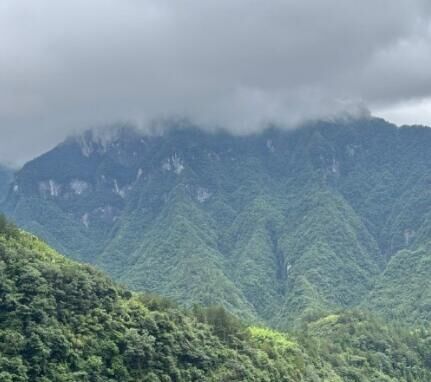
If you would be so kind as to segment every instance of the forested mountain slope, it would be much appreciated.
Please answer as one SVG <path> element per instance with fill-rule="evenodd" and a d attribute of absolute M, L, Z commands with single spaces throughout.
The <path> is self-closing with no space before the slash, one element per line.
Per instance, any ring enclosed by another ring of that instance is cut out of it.
<path fill-rule="evenodd" d="M 13 171 L 7 167 L 3 166 L 0 163 L 0 202 L 4 200 L 9 189 L 13 176 Z"/>
<path fill-rule="evenodd" d="M 0 225 L 0 287 L 0 380 L 5 381 L 159 381 L 284 380 L 300 380 L 306 373 L 304 367 L 298 366 L 294 362 L 304 362 L 306 357 L 295 343 L 280 335 L 285 344 L 269 356 L 263 349 L 268 341 L 258 333 L 246 341 L 246 334 L 241 334 L 237 323 L 222 314 L 216 317 L 223 319 L 217 328 L 199 322 L 198 317 L 183 313 L 163 301 L 132 294 L 118 287 L 90 267 L 79 265 L 65 259 L 34 237 L 15 231 L 4 230 Z"/>
<path fill-rule="evenodd" d="M 90 131 L 78 137 L 72 137 L 51 151 L 28 163 L 17 173 L 8 198 L 1 208 L 19 224 L 42 237 L 57 249 L 76 259 L 94 264 L 133 289 L 154 291 L 168 296 L 182 303 L 221 304 L 241 317 L 262 319 L 275 325 L 285 326 L 316 312 L 364 305 L 388 315 L 380 300 L 398 299 L 403 314 L 408 313 L 411 321 L 423 320 L 426 315 L 403 300 L 423 292 L 420 280 L 411 285 L 409 294 L 394 295 L 387 291 L 401 279 L 390 269 L 410 252 L 423 255 L 411 256 L 410 271 L 422 278 L 417 272 L 431 255 L 427 245 L 431 236 L 431 129 L 419 127 L 398 128 L 382 120 L 370 119 L 332 123 L 317 123 L 292 131 L 269 129 L 259 134 L 246 136 L 232 136 L 227 133 L 208 133 L 192 127 L 178 126 L 158 135 L 143 135 L 131 128 L 118 128 L 102 132 Z"/>
<path fill-rule="evenodd" d="M 182 311 L 168 301 L 157 297 L 132 293 L 109 281 L 99 272 L 88 266 L 80 265 L 62 257 L 34 236 L 21 232 L 0 217 L 0 380 L 6 382 L 28 382 L 67 381 L 72 382 L 159 381 L 266 381 L 323 382 L 376 381 L 425 382 L 430 380 L 431 335 L 425 330 L 414 332 L 388 326 L 361 313 L 345 313 L 323 317 L 305 323 L 295 337 L 260 327 L 247 327 L 220 308 L 205 309 L 194 306 L 193 312 Z"/>

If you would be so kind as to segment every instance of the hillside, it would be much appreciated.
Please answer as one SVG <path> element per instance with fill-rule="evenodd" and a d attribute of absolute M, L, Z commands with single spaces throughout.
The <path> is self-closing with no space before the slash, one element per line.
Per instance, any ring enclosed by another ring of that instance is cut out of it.
<path fill-rule="evenodd" d="M 15 232 L 6 235 L 0 232 L 0 257 L 1 277 L 0 300 L 2 308 L 0 315 L 0 380 L 5 381 L 161 381 L 282 380 L 300 379 L 299 375 L 304 371 L 289 364 L 299 358 L 304 362 L 300 350 L 292 347 L 270 355 L 239 337 L 232 336 L 228 341 L 226 337 L 235 326 L 229 327 L 229 320 L 224 319 L 220 332 L 171 306 L 163 300 L 133 294 L 113 284 L 98 272 L 87 266 L 82 266 L 63 258 L 33 236 Z"/>
<path fill-rule="evenodd" d="M 364 120 L 314 124 L 292 131 L 269 129 L 259 134 L 246 136 L 232 136 L 226 133 L 209 133 L 189 126 L 172 128 L 162 134 L 144 135 L 129 127 L 90 132 L 69 139 L 51 151 L 28 163 L 18 172 L 10 194 L 1 209 L 26 229 L 39 235 L 58 250 L 75 259 L 93 264 L 133 289 L 160 293 L 188 306 L 197 303 L 208 305 L 220 304 L 244 319 L 262 320 L 280 327 L 291 326 L 302 317 L 334 310 L 365 305 L 382 314 L 391 315 L 382 300 L 398 299 L 399 309 L 412 322 L 423 322 L 427 315 L 411 304 L 411 297 L 423 293 L 421 274 L 416 272 L 430 256 L 431 210 L 431 130 L 420 127 L 398 128 L 382 120 L 370 118 Z M 411 285 L 409 293 L 392 294 L 392 284 L 399 282 L 398 275 L 390 268 L 410 252 L 423 254 L 409 257 L 412 262 L 403 276 L 406 281 L 414 276 L 419 279 Z"/>
<path fill-rule="evenodd" d="M 430 363 L 431 339 L 429 330 L 407 330 L 400 324 L 390 326 L 364 312 L 355 311 L 329 315 L 312 321 L 305 325 L 300 337 L 301 342 L 311 358 L 319 357 L 322 361 L 331 365 L 335 373 L 343 381 L 412 381 L 430 378 L 429 371 Z"/>
<path fill-rule="evenodd" d="M 0 202 L 1 202 L 6 198 L 9 187 L 13 177 L 13 175 L 12 177 L 13 171 L 7 167 L 3 166 L 0 163 Z"/>
<path fill-rule="evenodd" d="M 308 381 L 312 382 L 371 381 L 429 381 L 431 376 L 429 363 L 431 336 L 425 331 L 418 335 L 389 327 L 363 314 L 346 313 L 324 317 L 304 324 L 302 331 L 293 336 L 258 327 L 247 327 L 220 308 L 194 308 L 192 312 L 182 311 L 170 302 L 158 297 L 132 293 L 109 281 L 99 272 L 88 266 L 80 265 L 64 258 L 34 236 L 22 232 L 0 219 L 0 363 L 0 379 L 5 382 L 50 381 L 126 381 Z"/>
<path fill-rule="evenodd" d="M 378 279 L 374 288 L 364 305 L 368 309 L 381 312 L 388 318 L 398 320 L 412 324 L 419 324 L 425 322 L 431 322 L 431 281 L 429 277 L 431 270 L 431 249 L 430 244 L 415 250 L 403 250 L 396 254 L 390 261 L 387 267 L 383 273 Z"/>

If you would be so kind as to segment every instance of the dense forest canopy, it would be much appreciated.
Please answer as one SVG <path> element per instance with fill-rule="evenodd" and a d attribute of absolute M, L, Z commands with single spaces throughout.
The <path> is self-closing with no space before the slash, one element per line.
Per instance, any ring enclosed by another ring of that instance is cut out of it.
<path fill-rule="evenodd" d="M 0 217 L 0 380 L 5 382 L 102 381 L 300 381 L 318 382 L 371 381 L 429 381 L 431 377 L 431 334 L 426 327 L 406 330 L 402 325 L 389 325 L 363 312 L 341 312 L 304 321 L 296 332 L 289 334 L 258 326 L 250 326 L 240 321 L 221 307 L 206 308 L 195 305 L 192 310 L 184 310 L 169 300 L 149 294 L 133 293 L 113 283 L 92 267 L 75 263 L 63 257 L 34 236 L 20 230 Z"/>

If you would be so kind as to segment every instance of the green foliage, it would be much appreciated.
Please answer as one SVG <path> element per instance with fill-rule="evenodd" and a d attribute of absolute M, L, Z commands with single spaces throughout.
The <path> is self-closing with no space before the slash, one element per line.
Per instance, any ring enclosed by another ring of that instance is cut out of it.
<path fill-rule="evenodd" d="M 0 377 L 4 381 L 156 381 L 287 380 L 288 374 L 284 369 L 286 361 L 279 354 L 273 359 L 246 340 L 245 329 L 239 321 L 221 308 L 202 309 L 199 314 L 183 313 L 165 299 L 149 295 L 135 295 L 114 285 L 98 272 L 89 267 L 75 264 L 63 258 L 33 236 L 22 233 L 12 236 L 2 233 L 0 235 Z"/>
<path fill-rule="evenodd" d="M 378 311 L 385 315 L 389 319 L 402 321 L 417 325 L 431 323 L 431 281 L 430 277 L 431 271 L 431 244 L 426 246 L 422 246 L 415 250 L 402 250 L 392 257 L 386 269 L 378 279 L 374 288 L 368 299 L 364 301 L 364 306 L 371 310 Z"/>
<path fill-rule="evenodd" d="M 18 229 L 13 223 L 9 222 L 3 214 L 0 214 L 0 235 L 3 235 L 7 237 L 16 237 L 20 234 Z"/>
<path fill-rule="evenodd" d="M 279 332 L 272 330 L 268 328 L 252 326 L 248 328 L 252 339 L 254 341 L 263 343 L 270 344 L 272 348 L 278 348 L 284 350 L 291 349 L 299 346 L 294 342 L 288 339 L 287 336 Z"/>
<path fill-rule="evenodd" d="M 345 382 L 354 381 L 398 381 L 396 382 L 407 381 L 429 380 L 431 376 L 428 361 L 430 340 L 429 333 L 422 331 L 422 333 L 409 331 L 398 325 L 389 325 L 365 313 L 358 311 L 354 312 L 335 314 L 304 324 L 302 331 L 298 333 L 305 347 L 310 354 L 317 354 L 324 360 L 333 366 L 337 375 Z"/>
<path fill-rule="evenodd" d="M 99 139 L 90 133 L 68 140 L 43 156 L 28 163 L 18 173 L 13 187 L 1 209 L 22 227 L 42 237 L 55 248 L 70 257 L 93 264 L 132 289 L 162 294 L 187 307 L 197 304 L 208 306 L 222 306 L 238 317 L 258 324 L 264 322 L 282 328 L 296 326 L 301 320 L 342 308 L 365 306 L 390 318 L 395 315 L 413 322 L 426 322 L 429 318 L 429 286 L 427 272 L 420 271 L 426 264 L 425 252 L 431 236 L 431 130 L 417 127 L 398 128 L 382 120 L 370 118 L 332 123 L 316 123 L 294 131 L 269 129 L 259 134 L 239 137 L 223 133 L 211 134 L 191 127 L 170 129 L 161 136 L 142 136 L 131 129 L 119 129 L 112 139 Z M 393 267 L 407 260 L 410 252 L 425 251 L 423 255 L 412 255 L 402 282 L 415 281 L 404 290 Z"/>
<path fill-rule="evenodd" d="M 194 316 L 197 320 L 199 322 L 209 325 L 213 333 L 224 342 L 230 342 L 237 338 L 241 338 L 243 335 L 246 328 L 243 323 L 234 316 L 228 312 L 221 306 L 214 306 L 206 308 L 196 305 L 194 305 L 192 311 Z"/>
<path fill-rule="evenodd" d="M 293 336 L 262 327 L 247 326 L 220 306 L 208 307 L 194 306 L 191 311 L 183 311 L 168 299 L 149 294 L 132 293 L 107 280 L 101 273 L 86 265 L 79 265 L 61 256 L 34 236 L 16 230 L 13 235 L 0 232 L 0 381 L 35 382 L 62 381 L 66 382 L 163 381 L 287 381 L 307 382 L 376 381 L 424 382 L 430 380 L 431 356 L 431 333 L 424 329 L 412 333 L 387 326 L 371 317 L 356 313 L 331 315 L 308 322 Z"/>

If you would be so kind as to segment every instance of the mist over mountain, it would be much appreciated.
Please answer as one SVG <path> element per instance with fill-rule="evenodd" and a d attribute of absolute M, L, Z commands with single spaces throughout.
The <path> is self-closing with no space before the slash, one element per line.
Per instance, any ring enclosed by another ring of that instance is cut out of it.
<path fill-rule="evenodd" d="M 88 132 L 68 139 L 49 152 L 29 162 L 17 173 L 2 209 L 21 226 L 39 235 L 55 248 L 77 260 L 94 264 L 131 289 L 158 292 L 184 304 L 222 305 L 238 316 L 282 327 L 294 326 L 301 318 L 323 312 L 356 307 L 367 308 L 391 318 L 401 317 L 411 323 L 426 322 L 430 319 L 427 267 L 431 254 L 429 249 L 431 213 L 431 129 L 420 127 L 399 128 L 380 119 L 368 118 L 329 122 L 317 122 L 300 129 L 289 131 L 273 128 L 251 135 L 237 136 L 221 131 L 211 133 L 188 126 L 174 127 L 159 134 L 145 135 L 130 127 Z"/>
<path fill-rule="evenodd" d="M 0 382 L 431 382 L 431 1 L 315 0 L 108 0 L 0 0 Z"/>
<path fill-rule="evenodd" d="M 0 140 L 0 159 L 21 163 L 50 149 L 67 135 L 86 126 L 97 126 L 116 121 L 132 121 L 144 126 L 161 118 L 172 117 L 189 118 L 202 127 L 221 127 L 235 133 L 258 132 L 269 123 L 294 127 L 311 120 L 335 117 L 347 113 L 358 115 L 365 109 L 399 124 L 430 123 L 431 86 L 429 72 L 431 61 L 431 9 L 429 0 L 411 0 L 407 2 L 380 0 L 379 5 L 371 0 L 356 1 L 318 0 L 292 1 L 219 0 L 215 2 L 162 0 L 91 0 L 76 0 L 70 3 L 47 0 L 32 2 L 17 0 L 3 0 L 0 15 L 0 124 L 4 139 Z"/>

